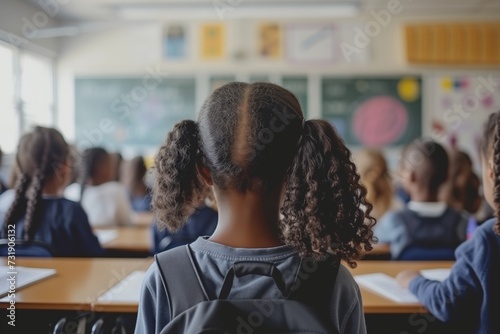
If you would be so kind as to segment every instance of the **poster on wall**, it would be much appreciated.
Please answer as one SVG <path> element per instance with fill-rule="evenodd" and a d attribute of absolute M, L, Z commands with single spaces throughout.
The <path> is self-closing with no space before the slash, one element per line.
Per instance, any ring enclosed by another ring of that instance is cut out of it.
<path fill-rule="evenodd" d="M 494 75 L 489 73 L 470 75 L 438 75 L 425 77 L 429 88 L 429 105 L 432 112 L 431 119 L 431 124 L 427 125 L 431 128 L 431 137 L 448 147 L 454 147 L 466 151 L 471 157 L 473 161 L 480 161 L 479 148 L 483 133 L 483 126 L 491 113 L 500 110 L 500 74 Z M 480 165 L 476 164 L 475 169 L 479 170 Z"/>
<path fill-rule="evenodd" d="M 264 58 L 275 59 L 281 58 L 282 54 L 282 32 L 281 25 L 277 23 L 264 23 L 259 26 L 259 55 Z"/>
<path fill-rule="evenodd" d="M 380 148 L 401 146 L 421 136 L 422 110 L 421 79 L 417 76 L 407 76 L 405 77 L 393 77 L 375 78 L 371 77 L 347 78 L 323 78 L 322 83 L 322 117 L 335 126 L 347 145 L 374 147 Z"/>
<path fill-rule="evenodd" d="M 208 23 L 201 26 L 200 40 L 201 44 L 200 51 L 201 49 L 201 58 L 205 60 L 219 60 L 225 58 L 226 46 L 226 36 L 225 25 L 222 23 Z"/>
<path fill-rule="evenodd" d="M 291 24 L 286 27 L 286 56 L 289 61 L 294 63 L 325 64 L 333 63 L 338 60 L 337 46 L 339 42 L 340 33 L 336 31 L 336 27 L 329 23 L 325 24 Z"/>
<path fill-rule="evenodd" d="M 183 26 L 179 25 L 173 25 L 165 28 L 165 34 L 163 48 L 163 58 L 171 60 L 181 60 L 187 58 L 187 41 L 186 30 Z"/>

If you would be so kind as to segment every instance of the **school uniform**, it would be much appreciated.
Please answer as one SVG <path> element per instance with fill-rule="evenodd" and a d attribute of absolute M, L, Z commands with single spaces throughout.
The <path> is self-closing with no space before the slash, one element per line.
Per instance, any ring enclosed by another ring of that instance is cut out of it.
<path fill-rule="evenodd" d="M 156 253 L 175 247 L 193 242 L 200 236 L 210 236 L 215 230 L 218 219 L 218 212 L 215 210 L 207 206 L 201 206 L 195 210 L 195 211 L 188 219 L 185 225 L 177 232 L 173 233 L 169 233 L 168 230 L 159 231 L 154 223 L 152 226 L 154 241 L 154 247 L 153 252 Z"/>
<path fill-rule="evenodd" d="M 87 216 L 80 204 L 74 202 L 62 197 L 43 196 L 41 200 L 39 212 L 41 219 L 34 236 L 34 240 L 38 240 L 43 241 L 50 245 L 55 252 L 55 256 L 72 257 L 90 257 L 103 255 L 104 251 L 101 247 L 97 238 L 93 233 L 89 224 Z M 15 193 L 13 190 L 9 190 L 0 196 L 0 225 L 3 229 L 4 219 L 14 199 Z M 24 239 L 24 216 L 16 225 L 16 239 Z"/>
<path fill-rule="evenodd" d="M 151 205 L 152 199 L 150 194 L 147 194 L 143 196 L 136 196 L 130 195 L 130 201 L 132 209 L 135 212 L 150 212 L 151 210 Z"/>
<path fill-rule="evenodd" d="M 77 182 L 70 185 L 64 191 L 65 197 L 74 201 L 79 201 L 87 214 L 92 227 L 109 227 L 116 226 L 131 225 L 135 219 L 135 214 L 132 209 L 126 188 L 121 183 L 114 181 L 110 181 L 96 186 L 86 185 L 84 191 L 83 196 L 80 202 L 81 187 Z"/>
<path fill-rule="evenodd" d="M 493 227 L 496 222 L 495 218 L 491 219 L 478 228 L 471 239 L 467 241 L 457 248 L 456 255 L 457 260 L 452 269 L 449 278 L 442 282 L 432 281 L 419 276 L 410 282 L 409 289 L 435 317 L 442 321 L 449 322 L 462 333 L 500 333 L 500 318 L 497 313 L 500 308 L 500 238 L 494 231 Z"/>
<path fill-rule="evenodd" d="M 450 207 L 444 202 L 420 202 L 410 201 L 404 209 L 386 213 L 375 227 L 374 234 L 379 243 L 383 243 L 390 244 L 392 258 L 397 259 L 402 255 L 404 251 L 412 247 L 432 248 L 436 247 L 443 248 L 449 248 L 451 256 L 453 256 L 453 252 L 456 247 L 466 240 L 466 235 L 468 220 L 468 215 L 458 211 Z"/>
<path fill-rule="evenodd" d="M 281 246 L 269 248 L 235 248 L 212 242 L 206 238 L 200 237 L 190 245 L 195 264 L 199 270 L 201 281 L 210 299 L 215 299 L 221 289 L 224 277 L 236 261 L 263 261 L 273 263 L 282 272 L 286 287 L 286 291 L 290 292 L 300 266 L 300 257 L 294 249 L 288 246 Z M 358 287 L 349 271 L 341 264 L 331 298 L 331 321 L 340 333 L 362 334 L 366 332 L 361 295 Z M 157 264 L 155 262 L 147 272 L 143 282 L 135 333 L 141 334 L 145 333 L 152 334 L 161 332 L 162 328 L 170 322 L 169 301 L 165 291 Z M 243 277 L 234 280 L 229 299 L 275 299 L 279 291 L 274 282 L 267 277 L 255 275 L 251 277 Z"/>

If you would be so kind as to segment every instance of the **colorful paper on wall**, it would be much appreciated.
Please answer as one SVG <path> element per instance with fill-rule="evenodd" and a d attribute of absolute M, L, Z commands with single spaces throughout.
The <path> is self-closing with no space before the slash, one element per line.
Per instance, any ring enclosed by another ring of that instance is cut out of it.
<path fill-rule="evenodd" d="M 186 31 L 183 26 L 178 25 L 175 25 L 167 27 L 164 40 L 164 58 L 169 59 L 182 59 L 186 58 L 187 54 L 187 40 Z"/>
<path fill-rule="evenodd" d="M 201 37 L 201 55 L 202 59 L 209 60 L 214 60 L 223 59 L 225 55 L 225 47 L 226 36 L 225 25 L 221 23 L 211 23 L 202 25 L 201 30 L 200 39 Z"/>
<path fill-rule="evenodd" d="M 259 55 L 263 57 L 268 58 L 276 59 L 281 57 L 282 53 L 282 32 L 281 25 L 277 23 L 264 23 L 259 26 Z"/>

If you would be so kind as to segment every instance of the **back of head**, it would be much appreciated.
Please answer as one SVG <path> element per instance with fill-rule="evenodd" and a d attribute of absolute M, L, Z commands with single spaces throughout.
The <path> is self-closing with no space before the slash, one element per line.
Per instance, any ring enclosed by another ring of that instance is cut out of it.
<path fill-rule="evenodd" d="M 202 106 L 197 121 L 183 121 L 177 124 L 167 137 L 156 158 L 155 164 L 156 178 L 153 194 L 153 207 L 159 222 L 171 230 L 179 230 L 193 210 L 205 188 L 197 167 L 201 165 L 208 169 L 215 186 L 223 191 L 228 189 L 239 192 L 257 192 L 261 193 L 280 192 L 284 184 L 284 198 L 281 210 L 283 218 L 279 223 L 283 241 L 296 249 L 304 256 L 315 256 L 335 252 L 348 261 L 357 256 L 362 247 L 370 248 L 372 219 L 369 215 L 371 207 L 364 199 L 366 191 L 359 183 L 359 176 L 351 160 L 349 151 L 330 124 L 323 120 L 305 121 L 298 100 L 292 93 L 281 87 L 270 83 L 249 83 L 233 82 L 225 85 L 214 91 Z M 360 207 L 363 203 L 368 207 L 368 223 L 365 225 L 365 215 Z"/>
<path fill-rule="evenodd" d="M 375 217 L 380 217 L 390 208 L 393 195 L 393 189 L 386 160 L 383 154 L 380 150 L 372 149 L 361 149 L 355 153 L 354 160 L 358 169 L 361 179 L 361 181 L 367 190 L 367 200 L 374 205 L 374 211 L 373 213 Z"/>
<path fill-rule="evenodd" d="M 93 184 L 99 184 L 103 182 L 111 181 L 111 172 L 104 173 L 107 175 L 102 175 L 103 171 L 107 170 L 111 171 L 111 166 L 105 166 L 103 165 L 110 162 L 110 157 L 108 152 L 104 148 L 98 147 L 94 147 L 85 150 L 81 155 L 80 164 L 79 178 L 79 182 L 81 187 L 80 202 L 82 199 L 83 195 L 86 185 L 89 181 L 89 180 L 93 180 Z"/>
<path fill-rule="evenodd" d="M 146 165 L 143 156 L 137 156 L 129 161 L 126 165 L 126 167 L 122 176 L 125 184 L 129 190 L 130 193 L 134 194 L 141 191 L 145 194 L 146 189 L 145 182 L 144 178 L 145 178 L 147 171 Z"/>
<path fill-rule="evenodd" d="M 60 177 L 57 173 L 60 167 L 68 163 L 69 148 L 62 135 L 55 129 L 36 126 L 34 130 L 22 136 L 19 142 L 16 157 L 16 168 L 17 172 L 15 189 L 16 193 L 14 201 L 6 215 L 4 222 L 4 227 L 8 224 L 15 224 L 26 212 L 25 229 L 25 238 L 32 238 L 35 232 L 37 223 L 40 223 L 35 219 L 37 214 L 43 187 L 48 179 L 54 177 Z"/>
<path fill-rule="evenodd" d="M 405 166 L 413 171 L 417 177 L 417 181 L 421 187 L 427 189 L 436 194 L 441 186 L 447 179 L 448 175 L 449 161 L 447 151 L 439 144 L 431 140 L 421 139 L 417 139 L 411 143 L 405 148 L 404 155 L 404 162 Z"/>

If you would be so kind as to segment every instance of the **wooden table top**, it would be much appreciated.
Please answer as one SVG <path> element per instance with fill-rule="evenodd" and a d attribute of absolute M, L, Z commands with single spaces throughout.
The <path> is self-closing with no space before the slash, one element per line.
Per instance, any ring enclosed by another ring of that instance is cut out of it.
<path fill-rule="evenodd" d="M 18 258 L 15 266 L 46 268 L 56 269 L 56 275 L 20 289 L 16 293 L 16 308 L 23 309 L 79 310 L 84 311 L 92 310 L 95 300 L 101 295 L 115 285 L 133 271 L 147 263 L 151 263 L 152 259 L 80 258 L 53 258 L 49 259 L 35 258 Z M 0 308 L 8 307 L 8 302 L 0 302 Z M 1 265 L 7 265 L 6 258 L 1 258 Z"/>
<path fill-rule="evenodd" d="M 112 230 L 117 232 L 117 237 L 114 239 L 102 245 L 102 247 L 108 250 L 113 251 L 147 253 L 151 251 L 153 239 L 151 228 L 150 226 L 127 226 L 125 227 L 101 228 L 97 228 L 94 230 Z"/>
<path fill-rule="evenodd" d="M 400 272 L 407 269 L 419 270 L 441 268 L 451 268 L 454 262 L 452 261 L 389 261 L 358 261 L 358 267 L 354 269 L 348 268 L 353 276 L 358 275 L 374 273 L 384 273 L 390 276 L 394 277 Z M 427 313 L 427 310 L 420 304 L 400 304 L 383 297 L 363 287 L 360 287 L 363 301 L 363 307 L 366 314 L 397 314 Z"/>

